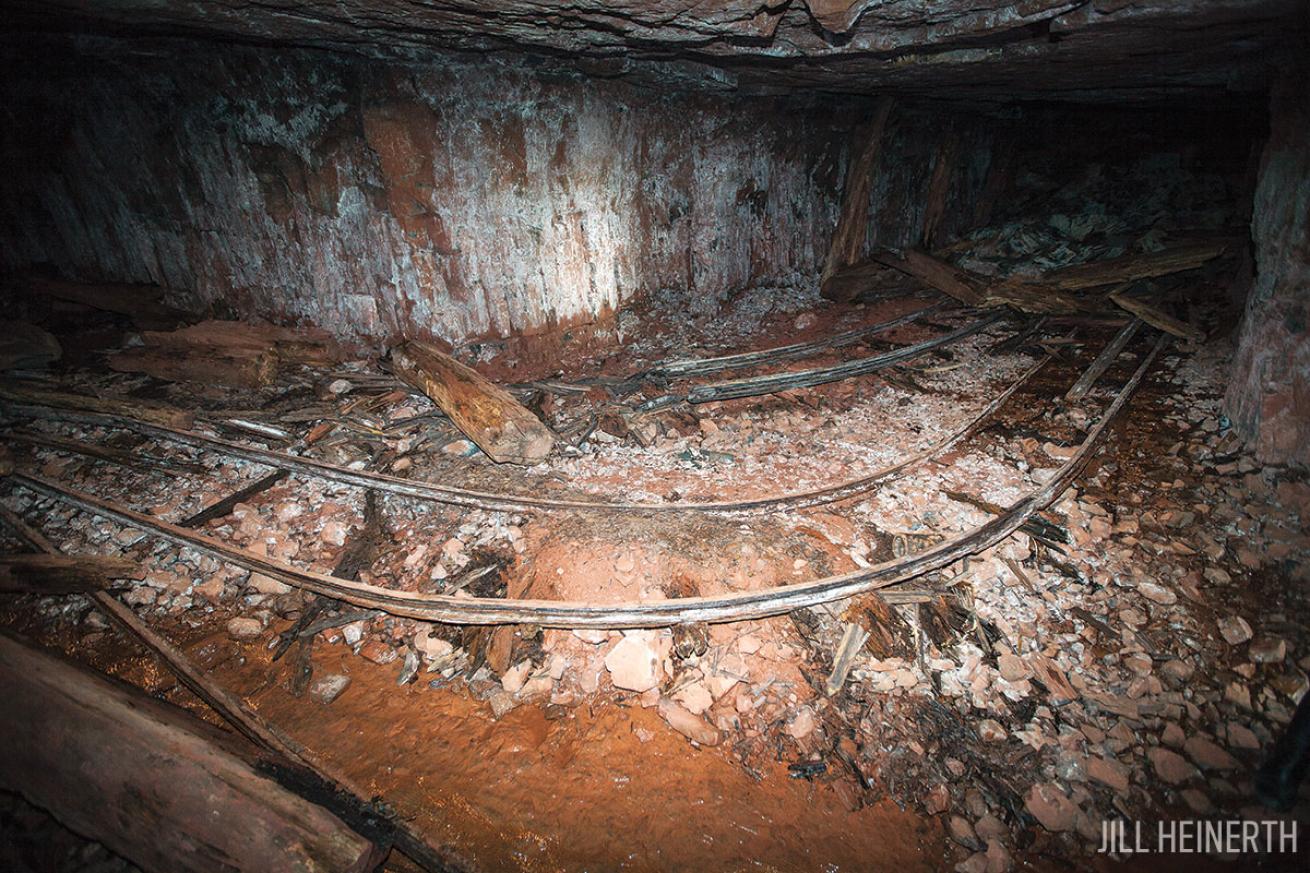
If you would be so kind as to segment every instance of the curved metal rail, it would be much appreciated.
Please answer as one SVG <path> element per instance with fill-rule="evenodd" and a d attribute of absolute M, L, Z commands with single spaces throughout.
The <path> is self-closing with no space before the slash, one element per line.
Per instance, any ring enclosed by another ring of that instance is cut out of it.
<path fill-rule="evenodd" d="M 1048 356 L 1037 363 L 999 394 L 971 420 L 934 445 L 889 466 L 867 475 L 815 489 L 736 501 L 646 503 L 543 497 L 519 494 L 479 491 L 401 478 L 381 473 L 359 471 L 317 460 L 259 448 L 195 432 L 158 425 L 126 417 L 51 408 L 42 415 L 52 419 L 126 428 L 157 438 L 343 484 L 380 490 L 413 498 L 494 511 L 528 511 L 556 509 L 625 512 L 749 512 L 788 506 L 799 508 L 829 503 L 863 493 L 950 447 L 983 425 L 1010 397 L 1050 361 Z M 14 405 L 18 410 L 34 408 Z"/>
<path fill-rule="evenodd" d="M 651 602 L 598 603 L 516 599 L 467 598 L 397 591 L 302 570 L 178 526 L 108 502 L 35 475 L 15 472 L 11 478 L 20 485 L 80 508 L 156 534 L 179 545 L 190 546 L 250 570 L 272 576 L 288 584 L 363 606 L 423 620 L 472 625 L 525 623 L 558 628 L 612 628 L 660 627 L 695 622 L 725 622 L 767 617 L 852 596 L 895 584 L 940 568 L 999 543 L 1063 492 L 1083 469 L 1112 422 L 1125 407 L 1168 338 L 1161 336 L 1079 447 L 1049 482 L 983 525 L 917 555 L 849 573 L 759 591 Z"/>

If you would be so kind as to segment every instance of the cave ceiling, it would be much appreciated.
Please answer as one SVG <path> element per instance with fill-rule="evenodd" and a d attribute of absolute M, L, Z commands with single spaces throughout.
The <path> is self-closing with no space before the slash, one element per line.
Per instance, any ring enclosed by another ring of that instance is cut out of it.
<path fill-rule="evenodd" d="M 262 0 L 256 3 L 207 0 L 82 0 L 78 2 L 8 0 L 10 31 L 89 32 L 153 38 L 198 37 L 267 45 L 320 48 L 379 57 L 420 60 L 438 51 L 485 53 L 513 52 L 563 58 L 591 75 L 666 78 L 752 93 L 779 91 L 886 92 L 954 99 L 1116 101 L 1239 94 L 1263 88 L 1276 68 L 1303 46 L 1306 4 L 1300 0 L 1031 0 L 1014 4 L 995 0 L 740 0 L 574 0 L 568 3 L 525 0 Z"/>

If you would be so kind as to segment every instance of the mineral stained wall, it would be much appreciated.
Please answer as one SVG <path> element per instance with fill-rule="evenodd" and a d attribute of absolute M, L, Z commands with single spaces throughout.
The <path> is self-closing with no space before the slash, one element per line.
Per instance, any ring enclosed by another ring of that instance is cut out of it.
<path fill-rule="evenodd" d="M 157 283 L 180 291 L 192 303 L 243 317 L 320 325 L 344 337 L 384 341 L 403 335 L 460 340 L 594 321 L 640 295 L 666 287 L 714 297 L 761 285 L 803 286 L 815 280 L 834 224 L 849 133 L 865 103 L 842 100 L 842 115 L 812 98 L 741 98 L 694 89 L 656 89 L 583 76 L 529 60 L 392 63 L 332 52 L 159 42 L 77 38 L 46 50 L 28 45 L 6 75 L 4 158 L 11 171 L 0 178 L 0 266 L 14 270 L 47 263 L 73 279 Z"/>

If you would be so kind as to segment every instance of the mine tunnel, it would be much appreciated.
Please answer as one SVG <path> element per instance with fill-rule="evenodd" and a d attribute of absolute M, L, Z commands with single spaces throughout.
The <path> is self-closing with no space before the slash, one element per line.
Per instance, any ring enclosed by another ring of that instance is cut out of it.
<path fill-rule="evenodd" d="M 1310 649 L 1310 63 L 1306 3 L 1281 0 L 1036 0 L 1027 3 L 884 0 L 523 2 L 16 0 L 5 4 L 0 113 L 0 866 L 13 871 L 917 871 L 1307 869 Z"/>

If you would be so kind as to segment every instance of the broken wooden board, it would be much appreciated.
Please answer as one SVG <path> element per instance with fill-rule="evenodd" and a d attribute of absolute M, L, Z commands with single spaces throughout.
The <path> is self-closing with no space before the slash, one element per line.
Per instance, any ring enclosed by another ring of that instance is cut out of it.
<path fill-rule="evenodd" d="M 1174 336 L 1198 342 L 1204 341 L 1206 334 L 1198 328 L 1177 319 L 1165 313 L 1153 305 L 1140 298 L 1127 294 L 1129 285 L 1124 285 L 1107 295 L 1115 304 L 1136 316 L 1144 322 Z"/>
<path fill-rule="evenodd" d="M 235 350 L 228 354 L 210 354 L 188 349 L 133 348 L 110 355 L 106 360 L 109 368 L 118 372 L 143 373 L 158 379 L 171 382 L 187 382 L 238 388 L 255 389 L 272 385 L 277 373 L 277 358 L 270 352 Z"/>
<path fill-rule="evenodd" d="M 373 870 L 383 851 L 327 810 L 287 790 L 230 748 L 221 734 L 183 711 L 5 634 L 0 636 L 0 693 L 7 702 L 1 718 L 6 742 L 0 745 L 0 786 L 19 792 L 72 829 L 97 840 L 144 869 L 204 873 L 215 869 L 353 871 Z"/>
<path fill-rule="evenodd" d="M 1119 331 L 1064 396 L 1071 401 L 1080 401 L 1095 383 L 1113 363 L 1144 322 L 1138 318 L 1133 318 Z"/>
<path fill-rule="evenodd" d="M 185 430 L 194 426 L 194 415 L 190 412 L 152 401 L 123 397 L 96 397 L 43 388 L 37 384 L 10 380 L 0 383 L 0 400 L 18 404 L 30 404 L 60 409 L 88 411 L 99 414 L 125 416 L 160 426 Z"/>
<path fill-rule="evenodd" d="M 1056 288 L 1041 284 L 1006 281 L 988 288 L 985 292 L 981 305 L 987 307 L 1008 306 L 1023 312 L 1035 314 L 1072 314 L 1082 312 L 1088 308 L 1077 298 Z"/>
<path fill-rule="evenodd" d="M 891 98 L 881 98 L 875 107 L 872 118 L 859 131 L 860 151 L 849 165 L 839 218 L 820 280 L 821 295 L 828 298 L 828 282 L 838 270 L 856 262 L 860 257 L 867 231 L 869 205 L 873 171 L 880 153 L 885 130 L 892 106 Z"/>
<path fill-rule="evenodd" d="M 505 390 L 472 369 L 427 343 L 409 341 L 392 350 L 392 365 L 397 376 L 421 390 L 443 410 L 455 425 L 495 462 L 531 465 L 546 459 L 555 444 L 555 436 L 549 428 Z"/>
<path fill-rule="evenodd" d="M 884 249 L 873 253 L 873 260 L 901 271 L 922 281 L 937 290 L 969 306 L 977 306 L 983 302 L 984 295 L 974 279 L 964 271 L 923 252 L 911 249 L 900 252 Z"/>
<path fill-rule="evenodd" d="M 145 575 L 139 563 L 123 558 L 92 555 L 75 556 L 71 555 L 22 554 L 0 556 L 0 591 L 13 593 L 59 594 L 92 591 L 107 587 L 112 579 L 140 579 Z"/>
<path fill-rule="evenodd" d="M 932 288 L 920 280 L 902 271 L 874 261 L 864 261 L 837 269 L 823 285 L 822 296 L 835 302 L 846 303 L 855 301 L 868 302 L 885 299 L 907 297 Z"/>
<path fill-rule="evenodd" d="M 1042 284 L 1059 290 L 1075 290 L 1122 283 L 1165 275 L 1195 268 L 1222 254 L 1228 247 L 1228 242 L 1211 240 L 1177 244 L 1155 252 L 1125 254 L 1120 257 L 1085 263 L 1047 272 L 1038 281 Z"/>
<path fill-rule="evenodd" d="M 344 350 L 327 332 L 316 328 L 293 328 L 224 320 L 209 320 L 177 330 L 171 331 L 147 331 L 141 335 L 146 348 L 216 356 L 240 356 L 264 353 L 273 356 L 277 362 L 329 365 L 343 360 Z"/>

